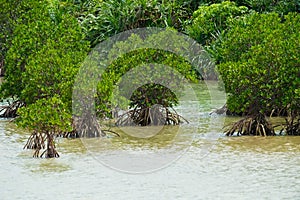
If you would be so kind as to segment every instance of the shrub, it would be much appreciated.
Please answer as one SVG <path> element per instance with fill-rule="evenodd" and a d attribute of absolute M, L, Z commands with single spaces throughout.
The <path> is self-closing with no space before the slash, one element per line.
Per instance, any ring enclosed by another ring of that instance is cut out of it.
<path fill-rule="evenodd" d="M 226 90 L 229 95 L 227 103 L 230 110 L 237 113 L 250 114 L 260 113 L 269 114 L 273 111 L 288 110 L 299 110 L 299 96 L 297 92 L 300 86 L 299 45 L 300 18 L 298 14 L 292 13 L 286 15 L 283 23 L 277 13 L 270 13 L 268 14 L 253 14 L 237 21 L 227 34 L 225 34 L 222 41 L 218 52 L 221 64 L 218 67 L 224 81 Z"/>
<path fill-rule="evenodd" d="M 238 6 L 233 2 L 228 1 L 224 1 L 224 2 L 216 4 L 206 5 L 200 6 L 198 10 L 193 13 L 193 20 L 191 25 L 187 29 L 188 34 L 194 39 L 198 41 L 201 45 L 209 45 L 212 41 L 217 39 L 222 32 L 226 31 L 229 25 L 233 19 L 239 16 L 246 14 L 248 11 L 247 7 L 242 6 Z"/>

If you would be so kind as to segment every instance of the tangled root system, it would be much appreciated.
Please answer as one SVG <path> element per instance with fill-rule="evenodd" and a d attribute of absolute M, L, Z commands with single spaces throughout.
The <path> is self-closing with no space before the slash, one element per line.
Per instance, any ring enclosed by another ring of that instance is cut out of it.
<path fill-rule="evenodd" d="M 148 126 L 155 125 L 153 126 L 166 125 L 178 125 L 184 121 L 188 123 L 188 121 L 181 116 L 173 109 L 173 112 L 170 111 L 170 108 L 159 105 L 153 105 L 155 106 L 142 108 L 138 107 L 134 107 L 136 108 L 130 110 L 124 114 L 120 116 L 116 123 L 117 126 Z"/>
<path fill-rule="evenodd" d="M 271 136 L 275 135 L 275 132 L 273 127 L 269 121 L 267 120 L 265 115 L 259 113 L 259 114 L 251 116 L 247 116 L 246 118 L 239 120 L 241 121 L 236 122 L 232 125 L 228 125 L 230 126 L 225 131 L 226 136 L 231 136 L 235 133 L 237 133 L 237 135 L 245 135 L 264 136 Z"/>
<path fill-rule="evenodd" d="M 22 101 L 16 100 L 17 101 L 13 101 L 13 102 L 8 104 L 8 105 L 1 106 L 0 109 L 0 113 L 3 113 L 0 116 L 2 118 L 13 118 L 17 116 L 17 110 L 23 106 L 24 106 L 24 103 Z"/>
<path fill-rule="evenodd" d="M 76 137 L 89 137 L 87 138 L 96 137 L 102 137 L 106 136 L 105 132 L 101 130 L 101 129 L 100 125 L 96 117 L 92 115 L 86 115 L 86 116 L 74 118 L 73 125 L 76 131 L 72 134 L 76 134 Z"/>
<path fill-rule="evenodd" d="M 41 157 L 50 158 L 59 157 L 59 155 L 57 151 L 55 149 L 55 145 L 54 140 L 55 134 L 50 132 L 41 133 L 36 131 L 34 131 L 29 138 L 25 146 L 24 145 L 24 149 L 34 149 L 35 151 L 33 157 Z M 43 150 L 43 151 L 40 155 L 40 151 Z"/>
<path fill-rule="evenodd" d="M 288 136 L 289 135 L 300 136 L 300 116 L 296 117 L 293 117 L 284 119 L 286 120 L 286 122 L 284 126 L 280 132 L 280 135 L 284 130 Z"/>

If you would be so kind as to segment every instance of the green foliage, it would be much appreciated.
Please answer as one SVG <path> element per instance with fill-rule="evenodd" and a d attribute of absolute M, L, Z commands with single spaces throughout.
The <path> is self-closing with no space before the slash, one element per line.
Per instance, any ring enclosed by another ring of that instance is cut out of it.
<path fill-rule="evenodd" d="M 235 21 L 231 26 L 231 28 L 228 32 L 223 34 L 222 38 L 216 41 L 212 45 L 217 45 L 216 51 L 214 55 L 217 60 L 222 62 L 227 61 L 237 61 L 241 60 L 241 56 L 246 53 L 254 46 L 260 44 L 264 42 L 265 38 L 270 37 L 274 34 L 280 34 L 279 26 L 281 26 L 281 20 L 276 13 L 265 14 L 253 13 Z"/>
<path fill-rule="evenodd" d="M 144 66 L 143 70 L 134 71 L 131 77 L 127 77 L 126 82 L 123 82 L 122 91 L 129 91 L 133 88 L 139 88 L 141 83 L 146 80 L 152 82 L 163 79 L 164 80 L 159 82 L 165 85 L 172 84 L 176 85 L 179 91 L 181 85 L 184 77 L 184 79 L 195 81 L 200 78 L 197 72 L 187 60 L 180 56 L 180 48 L 178 48 L 178 55 L 173 52 L 169 52 L 159 49 L 165 49 L 158 46 L 164 44 L 162 41 L 166 41 L 168 34 L 158 33 L 143 39 L 133 33 L 126 41 L 117 42 L 115 46 L 110 50 L 109 57 L 113 61 L 108 67 L 101 77 L 101 81 L 98 85 L 97 90 L 96 104 L 98 115 L 101 115 L 108 112 L 112 107 L 111 103 L 113 99 L 112 93 L 115 85 L 120 82 L 124 74 L 136 67 Z M 141 87 L 139 91 L 148 91 L 148 89 L 155 92 L 147 92 L 147 96 L 143 96 L 144 92 L 136 92 L 131 98 L 131 107 L 135 106 L 133 102 L 142 102 L 139 100 L 148 101 L 145 99 L 151 99 L 154 101 L 141 103 L 150 105 L 158 103 L 173 107 L 177 102 L 177 98 L 174 98 L 174 94 L 170 93 L 167 88 L 160 85 L 146 84 L 145 87 Z M 175 74 L 171 70 L 157 71 L 161 70 L 150 64 L 161 64 L 161 65 L 170 67 L 177 71 L 182 76 L 176 78 L 171 74 Z M 175 38 L 167 38 L 173 41 L 178 41 L 171 43 L 176 47 L 184 46 L 184 41 L 180 37 L 175 40 Z M 133 45 L 139 47 L 137 50 L 131 51 Z M 128 94 L 124 93 L 122 95 L 128 98 Z M 157 91 L 165 95 L 159 96 Z M 153 48 L 144 48 L 148 46 Z M 118 58 L 117 55 L 123 55 Z"/>
<path fill-rule="evenodd" d="M 30 0 L 29 1 L 15 0 L 17 1 L 4 0 L 0 0 L 1 9 L 0 10 L 0 58 L 0 62 L 3 61 L 10 46 L 12 41 L 13 36 L 14 37 L 13 33 L 15 28 L 18 23 L 17 19 L 24 15 L 25 12 L 31 8 L 31 6 L 34 2 Z M 24 18 L 24 22 L 25 21 L 29 18 Z"/>
<path fill-rule="evenodd" d="M 63 14 L 54 3 L 50 5 L 42 3 L 37 0 L 27 1 L 26 8 L 31 8 L 20 11 L 20 16 L 15 20 L 15 24 L 12 41 L 9 50 L 7 51 L 5 68 L 6 72 L 5 80 L 1 86 L 1 98 L 13 97 L 25 103 L 26 108 L 20 109 L 18 121 L 20 125 L 28 127 L 37 131 L 42 131 L 43 128 L 48 131 L 61 131 L 70 130 L 72 95 L 72 89 L 75 75 L 76 75 L 80 66 L 80 62 L 85 58 L 89 49 L 88 41 L 84 41 L 84 36 L 76 19 L 68 14 Z"/>
<path fill-rule="evenodd" d="M 5 58 L 5 67 L 6 75 L 5 82 L 1 86 L 1 98 L 5 98 L 13 96 L 19 97 L 21 92 L 24 87 L 24 83 L 22 82 L 21 73 L 25 70 L 25 66 L 28 60 L 29 55 L 36 53 L 43 45 L 45 43 L 46 39 L 51 37 L 51 29 L 55 26 L 52 22 L 49 16 L 48 10 L 46 4 L 40 4 L 39 1 L 32 0 L 26 2 L 26 3 L 22 1 L 19 7 L 20 8 L 18 17 L 13 18 L 9 18 L 11 26 L 13 26 L 12 39 Z M 11 3 L 10 6 L 14 6 Z"/>
<path fill-rule="evenodd" d="M 195 11 L 193 15 L 193 19 L 192 23 L 187 29 L 189 36 L 190 36 L 201 44 L 206 45 L 210 44 L 213 40 L 217 39 L 222 32 L 226 31 L 228 27 L 232 22 L 235 17 L 241 16 L 247 13 L 248 11 L 247 7 L 242 6 L 238 6 L 233 2 L 227 1 L 217 4 L 213 4 L 208 6 L 206 5 L 200 6 L 198 10 Z"/>
<path fill-rule="evenodd" d="M 122 1 L 114 0 L 108 0 L 106 1 L 88 1 L 91 3 L 79 4 L 83 7 L 81 15 L 77 15 L 78 19 L 85 31 L 88 40 L 91 41 L 92 47 L 109 37 L 121 32 L 135 28 L 152 27 L 159 27 L 163 28 L 168 27 L 173 27 L 180 31 L 182 31 L 186 20 L 188 20 L 193 10 L 193 6 L 187 2 L 181 1 L 172 1 L 144 0 L 140 1 L 132 0 L 126 0 Z"/>
<path fill-rule="evenodd" d="M 300 10 L 300 1 L 298 0 L 232 0 L 231 2 L 235 2 L 237 6 L 245 6 L 250 10 L 252 10 L 261 13 L 275 12 L 281 15 L 282 16 L 290 12 L 299 12 Z M 203 5 L 210 5 L 218 3 L 221 3 L 228 0 L 215 0 L 211 1 L 207 0 L 200 0 L 202 1 L 198 1 L 198 5 L 202 6 Z"/>
<path fill-rule="evenodd" d="M 44 133 L 46 131 L 51 131 L 55 133 L 67 132 L 72 131 L 72 123 L 71 121 L 72 117 L 68 110 L 67 105 L 60 99 L 62 98 L 57 95 L 47 99 L 43 98 L 38 100 L 33 104 L 23 107 L 18 110 L 18 113 L 20 116 L 16 121 L 19 126 L 30 129 L 35 131 Z"/>
<path fill-rule="evenodd" d="M 160 105 L 164 107 L 173 107 L 173 106 L 178 104 L 178 96 L 169 88 L 163 85 L 159 84 L 152 83 L 148 83 L 143 85 L 135 90 L 130 98 L 130 108 L 133 108 L 137 106 L 142 108 L 151 107 L 156 104 Z M 180 86 L 176 89 L 182 89 L 182 86 L 178 85 Z M 172 80 L 165 81 L 169 83 L 172 82 L 170 81 Z"/>
<path fill-rule="evenodd" d="M 33 10 L 22 10 L 21 14 L 14 22 L 15 28 L 14 26 L 13 38 L 5 59 L 5 63 L 6 77 L 4 82 L 1 86 L 1 97 L 6 98 L 12 96 L 19 97 L 21 92 L 24 87 L 21 77 L 21 73 L 24 71 L 28 56 L 33 53 L 37 50 L 42 46 L 42 40 L 48 38 L 48 35 L 42 33 L 49 24 L 49 20 L 46 20 L 43 12 L 47 12 L 46 6 L 40 6 L 37 1 L 29 1 L 26 8 L 33 6 Z M 40 22 L 45 19 L 44 23 Z M 32 19 L 38 20 L 36 21 Z"/>
<path fill-rule="evenodd" d="M 55 94 L 59 94 L 63 101 L 63 102 L 68 103 L 68 107 L 71 108 L 72 90 L 75 75 L 77 74 L 80 63 L 86 57 L 88 49 L 88 44 L 82 41 L 83 38 L 78 25 L 73 19 L 65 17 L 61 23 L 51 30 L 53 39 L 48 38 L 42 48 L 34 54 L 28 57 L 28 62 L 26 66 L 26 70 L 22 73 L 22 81 L 26 83 L 21 93 L 20 98 L 24 100 L 28 104 L 34 103 L 37 99 L 44 98 L 49 98 Z"/>
<path fill-rule="evenodd" d="M 233 2 L 219 0 L 213 1 L 191 1 L 126 0 L 122 1 L 112 0 L 50 0 L 46 2 L 38 0 L 16 1 L 0 0 L 0 67 L 5 60 L 6 77 L 0 88 L 0 99 L 14 97 L 28 106 L 19 111 L 18 124 L 35 130 L 50 129 L 60 131 L 70 131 L 72 90 L 74 78 L 78 71 L 80 63 L 85 57 L 90 47 L 85 38 L 89 40 L 93 46 L 111 36 L 130 29 L 145 27 L 173 27 L 182 32 L 186 25 L 191 23 L 187 30 L 190 35 L 203 45 L 207 45 L 217 62 L 229 96 L 228 105 L 231 111 L 242 113 L 269 112 L 274 109 L 287 108 L 298 112 L 300 99 L 299 44 L 299 15 L 290 11 L 299 11 L 299 0 L 263 0 L 237 0 Z M 195 81 L 200 78 L 214 77 L 215 72 L 213 66 L 200 66 L 200 75 L 194 68 L 193 64 L 186 61 L 179 52 L 185 41 L 162 34 L 144 39 L 132 34 L 127 42 L 118 42 L 108 54 L 112 60 L 102 77 L 101 82 L 97 83 L 96 106 L 98 116 L 103 116 L 110 112 L 116 95 L 127 96 L 125 93 L 113 94 L 113 89 L 119 83 L 138 88 L 130 98 L 130 106 L 161 104 L 168 106 L 176 105 L 178 99 L 167 87 L 157 84 L 146 84 L 138 86 L 141 80 L 137 79 L 131 84 L 122 78 L 124 74 L 139 66 L 144 66 L 146 70 L 154 67 L 153 63 L 172 67 L 189 80 Z M 169 40 L 176 41 L 172 44 L 178 52 L 163 52 L 164 44 Z M 175 81 L 168 72 L 164 72 L 165 84 Z M 82 88 L 83 95 L 91 93 L 88 88 Z M 140 46 L 140 50 L 130 51 L 133 45 Z M 274 13 L 264 14 L 252 13 L 254 9 L 260 13 L 274 11 Z M 85 79 L 89 76 L 98 76 L 87 72 Z M 191 22 L 191 13 L 200 5 L 199 9 L 193 13 Z M 180 85 L 182 79 L 177 80 L 176 84 Z M 92 63 L 96 68 L 99 62 Z M 140 73 L 146 76 L 147 70 Z M 158 79 L 157 74 L 150 75 Z M 122 56 L 117 57 L 122 50 Z M 125 91 L 130 89 L 125 87 Z"/>
<path fill-rule="evenodd" d="M 238 0 L 240 1 L 235 1 L 238 2 L 243 5 L 244 5 L 251 9 L 261 13 L 275 12 L 281 15 L 282 16 L 290 12 L 299 12 L 300 10 L 300 1 L 298 0 Z"/>
<path fill-rule="evenodd" d="M 138 78 L 148 77 L 150 76 L 152 80 L 156 80 L 163 77 L 166 79 L 164 84 L 168 85 L 168 81 L 169 82 L 175 81 L 170 79 L 166 76 L 166 72 L 162 73 L 156 73 L 152 74 L 152 76 L 147 73 L 151 72 L 151 65 L 148 63 L 158 63 L 164 65 L 169 66 L 181 72 L 186 75 L 186 77 L 195 81 L 196 79 L 196 75 L 191 66 L 187 61 L 171 53 L 160 50 L 150 49 L 144 49 L 142 50 L 133 51 L 121 57 L 111 64 L 107 70 L 107 73 L 103 74 L 101 82 L 98 86 L 97 99 L 97 110 L 101 113 L 107 109 L 107 111 L 111 108 L 110 101 L 112 97 L 113 85 L 117 84 L 125 73 L 131 69 L 135 67 L 141 66 L 145 65 L 149 69 L 143 72 L 139 71 L 134 73 L 132 79 L 127 79 L 127 81 L 133 81 L 130 83 L 122 83 L 126 86 L 121 89 L 125 91 L 130 91 L 130 87 L 137 87 L 143 81 Z M 168 102 L 164 103 L 169 106 L 176 104 L 177 100 L 172 93 L 165 94 L 168 96 L 157 96 L 158 92 L 153 92 L 155 90 L 159 90 L 161 95 L 165 89 L 167 92 L 167 88 L 163 87 L 160 85 L 145 85 L 145 87 L 140 88 L 140 91 L 149 91 L 146 96 L 142 97 L 146 93 L 140 92 L 135 93 L 136 96 L 131 96 L 131 102 L 135 102 L 139 100 L 137 99 L 144 101 L 145 104 L 149 104 L 161 103 L 163 98 Z M 153 103 L 149 102 L 145 103 L 146 99 L 152 99 Z M 178 84 L 178 89 L 180 89 L 180 83 L 176 83 Z M 134 107 L 135 105 L 131 103 L 131 107 Z M 123 94 L 123 95 L 128 97 L 127 94 Z M 152 92 L 149 92 L 150 87 Z"/>
<path fill-rule="evenodd" d="M 299 111 L 299 96 L 297 92 L 300 85 L 300 67 L 299 63 L 300 51 L 299 52 L 300 37 L 299 33 L 300 29 L 300 19 L 299 15 L 295 13 L 291 13 L 285 16 L 283 23 L 277 13 L 261 14 L 255 13 L 237 21 L 227 34 L 225 34 L 218 51 L 221 63 L 218 67 L 224 81 L 226 90 L 229 94 L 228 107 L 233 112 L 248 114 L 254 114 L 260 112 L 266 114 L 270 113 L 274 109 L 280 110 L 285 108 Z"/>

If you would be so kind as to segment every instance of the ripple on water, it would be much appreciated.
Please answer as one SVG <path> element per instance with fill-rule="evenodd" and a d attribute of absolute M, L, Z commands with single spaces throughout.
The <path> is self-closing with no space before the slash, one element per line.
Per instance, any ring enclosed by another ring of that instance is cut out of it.
<path fill-rule="evenodd" d="M 97 199 L 103 197 L 110 199 L 157 199 L 163 196 L 167 199 L 271 199 L 299 199 L 300 193 L 300 137 L 221 137 L 217 128 L 210 133 L 206 127 L 201 127 L 195 132 L 190 132 L 182 136 L 193 137 L 191 147 L 178 159 L 167 167 L 153 173 L 138 175 L 125 174 L 107 167 L 94 159 L 80 139 L 57 139 L 58 152 L 62 156 L 58 159 L 32 159 L 32 150 L 22 150 L 28 136 L 27 132 L 20 132 L 11 125 L 0 121 L 0 179 L 0 199 L 32 199 L 36 197 L 43 197 L 49 195 L 54 199 L 83 199 Z M 154 152 L 163 156 L 173 151 L 181 151 L 185 144 L 185 137 L 178 138 L 176 145 L 168 145 L 162 141 L 172 141 L 172 135 L 165 134 L 151 140 L 137 140 L 130 137 L 102 139 L 91 139 L 97 146 L 98 153 L 112 153 L 117 154 L 123 151 L 129 151 L 136 155 L 150 155 Z M 215 141 L 205 137 L 210 134 L 217 134 L 219 140 Z M 204 147 L 211 147 L 205 157 L 202 155 Z M 152 165 L 150 158 L 147 162 Z"/>

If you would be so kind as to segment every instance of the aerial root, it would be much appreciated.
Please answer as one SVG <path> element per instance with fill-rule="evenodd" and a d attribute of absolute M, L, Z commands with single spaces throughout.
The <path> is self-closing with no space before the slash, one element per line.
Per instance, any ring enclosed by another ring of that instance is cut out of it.
<path fill-rule="evenodd" d="M 109 130 L 105 129 L 107 130 L 102 130 L 105 134 L 107 131 L 107 133 L 111 133 L 118 137 L 120 137 L 120 136 L 117 132 L 110 130 Z M 108 134 L 106 134 L 106 135 L 107 135 Z"/>
<path fill-rule="evenodd" d="M 228 125 L 230 126 L 225 131 L 226 136 L 231 136 L 235 133 L 237 133 L 237 135 L 246 135 L 265 136 L 271 136 L 275 135 L 275 132 L 273 127 L 269 121 L 267 120 L 265 116 L 261 114 L 256 114 L 258 115 L 248 116 L 236 122 L 232 125 Z"/>
<path fill-rule="evenodd" d="M 55 135 L 53 133 L 49 132 L 42 133 L 35 131 L 34 131 L 28 139 L 26 145 L 25 143 L 24 149 L 34 149 L 35 151 L 33 155 L 33 157 L 43 157 L 48 158 L 59 157 L 59 155 L 57 151 L 55 149 L 54 137 Z M 41 153 L 43 154 L 39 155 L 41 149 L 46 149 Z"/>
<path fill-rule="evenodd" d="M 186 119 L 181 116 L 173 109 L 172 113 L 168 107 L 160 106 L 154 106 L 152 107 L 148 107 L 144 108 L 134 107 L 136 108 L 130 110 L 119 117 L 116 123 L 117 126 L 134 126 L 136 125 L 141 126 L 156 125 L 154 126 L 165 125 L 178 125 L 184 121 L 188 123 Z"/>
<path fill-rule="evenodd" d="M 293 116 L 295 117 L 285 118 L 286 122 L 282 129 L 281 128 L 280 135 L 285 129 L 285 131 L 287 135 L 295 135 L 300 136 L 300 116 Z"/>
<path fill-rule="evenodd" d="M 23 102 L 19 100 L 16 100 L 14 101 L 8 105 L 0 106 L 0 113 L 3 113 L 0 116 L 2 118 L 13 118 L 17 116 L 17 110 L 25 105 L 24 102 Z"/>
<path fill-rule="evenodd" d="M 75 127 L 76 133 L 78 137 L 103 137 L 106 135 L 105 132 L 102 131 L 98 121 L 96 117 L 91 115 L 85 115 L 87 116 L 79 117 L 74 117 L 73 126 Z"/>

